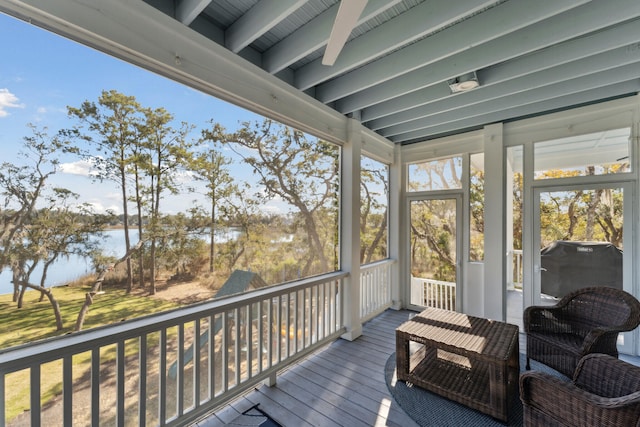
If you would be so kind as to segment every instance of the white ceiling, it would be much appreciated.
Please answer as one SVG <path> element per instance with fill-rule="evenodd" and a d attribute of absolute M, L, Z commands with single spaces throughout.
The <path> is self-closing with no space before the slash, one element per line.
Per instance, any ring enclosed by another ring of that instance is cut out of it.
<path fill-rule="evenodd" d="M 320 64 L 339 5 L 337 0 L 153 0 L 99 0 L 0 0 L 0 10 L 148 67 L 150 63 L 164 61 L 158 45 L 172 49 L 184 35 L 183 47 L 188 44 L 192 53 L 204 57 L 205 52 L 223 50 L 228 52 L 207 65 L 206 73 L 198 74 L 195 58 L 191 68 L 180 52 L 175 53 L 175 65 L 184 69 L 164 73 L 202 88 L 211 75 L 220 96 L 232 101 L 242 98 L 244 106 L 252 109 L 251 93 L 239 95 L 245 89 L 225 82 L 231 76 L 226 62 L 234 62 L 256 74 L 264 74 L 273 102 L 283 101 L 281 91 L 303 92 L 338 113 L 356 119 L 367 128 L 395 143 L 410 143 L 477 128 L 490 123 L 507 121 L 637 93 L 640 89 L 640 0 L 508 0 L 504 1 L 462 0 L 370 0 L 333 67 Z M 446 81 L 475 70 L 481 86 L 465 93 L 452 94 Z M 255 102 L 255 110 L 265 113 L 265 101 Z M 144 52 L 149 57 L 143 61 L 131 52 Z M 299 113 L 276 110 L 277 114 L 294 116 Z M 128 33 L 127 39 L 119 39 L 119 33 Z"/>

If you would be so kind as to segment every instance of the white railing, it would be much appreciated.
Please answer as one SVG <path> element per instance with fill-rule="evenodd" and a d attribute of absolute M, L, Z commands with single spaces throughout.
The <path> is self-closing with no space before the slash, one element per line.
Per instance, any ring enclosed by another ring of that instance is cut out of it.
<path fill-rule="evenodd" d="M 447 282 L 423 278 L 411 277 L 411 304 L 421 306 L 438 308 L 450 310 L 455 310 L 456 286 L 455 282 Z"/>
<path fill-rule="evenodd" d="M 390 259 L 386 259 L 373 263 L 361 266 L 360 271 L 360 321 L 364 322 L 374 317 L 391 306 L 392 302 L 391 293 L 391 269 L 395 261 Z"/>
<path fill-rule="evenodd" d="M 292 283 L 261 289 L 250 293 L 207 302 L 180 309 L 12 348 L 0 353 L 0 427 L 17 423 L 34 426 L 75 425 L 183 425 L 191 422 L 263 380 L 273 381 L 277 371 L 318 347 L 345 333 L 343 309 L 344 279 L 348 274 L 338 272 Z M 16 404 L 19 414 L 7 420 L 7 411 L 16 414 Z"/>

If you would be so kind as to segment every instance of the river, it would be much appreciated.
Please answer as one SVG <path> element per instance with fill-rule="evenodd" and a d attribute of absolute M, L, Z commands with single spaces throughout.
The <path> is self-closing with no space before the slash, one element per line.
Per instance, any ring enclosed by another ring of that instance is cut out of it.
<path fill-rule="evenodd" d="M 88 274 L 93 274 L 90 259 L 77 256 L 72 256 L 68 258 L 60 259 L 49 268 L 47 276 L 47 287 L 63 285 Z M 120 258 L 125 253 L 124 233 L 121 229 L 105 231 L 102 247 L 105 254 Z M 13 292 L 13 285 L 11 282 L 11 272 L 7 269 L 0 273 L 0 294 L 8 294 Z M 216 242 L 219 243 L 236 239 L 239 233 L 238 229 L 230 228 L 226 228 L 216 232 Z M 132 245 L 138 242 L 138 234 L 137 230 L 131 230 L 131 238 Z M 42 269 L 38 268 L 32 277 L 32 282 L 39 281 Z M 208 241 L 208 235 L 202 237 Z"/>

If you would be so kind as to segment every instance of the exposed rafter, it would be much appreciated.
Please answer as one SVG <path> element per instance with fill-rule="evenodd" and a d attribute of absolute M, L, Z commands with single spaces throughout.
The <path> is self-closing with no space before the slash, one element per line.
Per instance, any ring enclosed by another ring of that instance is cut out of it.
<path fill-rule="evenodd" d="M 284 19 L 293 12 L 305 4 L 307 0 L 262 0 L 249 10 L 239 19 L 234 22 L 225 32 L 225 44 L 228 49 L 236 53 L 264 34 Z"/>
<path fill-rule="evenodd" d="M 0 9 L 19 17 L 27 16 L 40 25 L 255 111 L 306 129 L 331 140 L 342 140 L 348 117 L 360 122 L 367 132 L 386 142 L 406 143 L 524 116 L 635 93 L 640 69 L 640 1 L 631 0 L 369 0 L 357 19 L 344 28 L 347 39 L 332 67 L 321 64 L 341 0 L 153 0 L 118 2 L 94 0 L 0 0 Z M 479 87 L 467 92 L 452 94 L 448 82 L 470 73 L 477 77 Z"/>

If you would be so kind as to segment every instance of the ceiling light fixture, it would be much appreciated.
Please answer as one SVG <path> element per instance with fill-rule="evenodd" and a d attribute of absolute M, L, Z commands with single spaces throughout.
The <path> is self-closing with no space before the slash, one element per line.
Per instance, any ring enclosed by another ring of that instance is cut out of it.
<path fill-rule="evenodd" d="M 460 76 L 453 79 L 448 80 L 448 84 L 450 88 L 452 93 L 457 93 L 467 91 L 476 88 L 480 85 L 476 72 L 471 72 Z"/>

